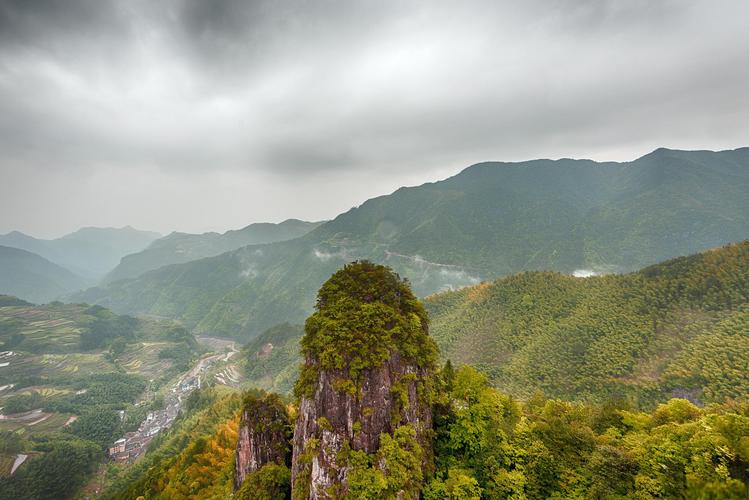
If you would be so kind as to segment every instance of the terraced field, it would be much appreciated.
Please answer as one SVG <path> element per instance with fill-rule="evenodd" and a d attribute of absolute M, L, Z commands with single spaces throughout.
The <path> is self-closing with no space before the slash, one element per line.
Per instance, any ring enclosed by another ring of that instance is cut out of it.
<path fill-rule="evenodd" d="M 72 432 L 80 439 L 93 439 L 86 432 L 87 427 L 75 424 L 76 419 L 98 412 L 121 412 L 122 428 L 112 431 L 112 441 L 123 432 L 126 426 L 135 425 L 144 418 L 155 395 L 166 382 L 182 373 L 199 355 L 202 350 L 190 333 L 173 322 L 131 318 L 117 315 L 102 307 L 82 304 L 6 305 L 0 299 L 0 446 L 0 477 L 9 474 L 18 453 L 38 456 L 49 433 Z M 8 444 L 19 439 L 23 443 L 18 451 L 8 452 Z M 104 447 L 110 444 L 106 438 L 99 445 Z M 145 398 L 145 404 L 136 404 Z"/>
<path fill-rule="evenodd" d="M 10 474 L 11 470 L 17 456 L 13 455 L 0 454 L 0 477 L 6 476 Z"/>
<path fill-rule="evenodd" d="M 163 350 L 175 344 L 168 342 L 142 342 L 128 347 L 126 351 L 118 357 L 118 365 L 128 373 L 139 374 L 149 379 L 153 379 L 162 375 L 172 367 L 174 361 L 167 359 L 159 359 L 159 353 Z"/>
<path fill-rule="evenodd" d="M 106 372 L 115 370 L 114 364 L 106 360 L 103 353 L 40 354 L 34 354 L 23 352 L 13 352 L 12 356 L 5 358 L 5 362 L 10 363 L 0 368 L 0 386 L 16 384 L 24 380 L 33 380 L 43 384 L 66 380 L 70 376 L 81 373 L 82 374 Z M 0 397 L 7 395 L 4 391 L 0 391 Z"/>
<path fill-rule="evenodd" d="M 0 419 L 0 431 L 5 431 L 18 432 L 22 434 L 33 432 L 39 433 L 57 431 L 64 427 L 72 415 L 70 414 L 45 412 L 40 409 L 36 409 L 29 412 L 8 416 L 2 416 L 5 418 Z"/>
<path fill-rule="evenodd" d="M 75 352 L 80 344 L 81 332 L 96 319 L 84 312 L 89 308 L 85 305 L 64 305 L 55 303 L 43 306 L 20 306 L 0 307 L 0 335 L 7 344 L 23 345 L 25 350 L 37 352 L 56 353 Z"/>

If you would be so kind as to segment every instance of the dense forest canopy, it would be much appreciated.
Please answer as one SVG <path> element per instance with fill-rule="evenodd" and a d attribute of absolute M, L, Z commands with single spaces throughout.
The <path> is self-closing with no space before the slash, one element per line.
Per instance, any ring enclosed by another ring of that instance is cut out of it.
<path fill-rule="evenodd" d="M 553 397 L 599 401 L 618 396 L 648 408 L 672 396 L 686 397 L 696 402 L 721 402 L 726 398 L 749 394 L 749 380 L 742 367 L 749 366 L 749 241 L 673 260 L 630 274 L 577 278 L 549 272 L 525 273 L 457 291 L 435 295 L 425 301 L 431 320 L 431 331 L 444 356 L 458 363 L 470 363 L 488 374 L 493 385 L 513 394 L 527 397 L 540 390 Z"/>
<path fill-rule="evenodd" d="M 468 366 L 453 369 L 449 363 L 438 375 L 439 397 L 435 405 L 434 439 L 436 470 L 422 491 L 426 500 L 454 499 L 547 498 L 688 498 L 743 499 L 749 494 L 749 402 L 733 400 L 700 408 L 684 399 L 671 399 L 649 412 L 639 412 L 620 399 L 597 405 L 550 399 L 538 394 L 522 402 L 491 387 L 485 375 Z M 105 498 L 227 498 L 232 491 L 233 457 L 241 399 L 236 395 L 223 395 L 212 388 L 194 395 L 197 403 L 170 434 L 159 440 L 143 462 L 120 476 Z M 388 499 L 389 484 L 407 484 L 419 477 L 420 468 L 408 463 L 409 451 L 417 444 L 405 430 L 387 441 L 381 456 L 404 466 L 403 475 L 387 480 L 375 476 L 364 461 L 351 481 L 360 499 Z M 273 500 L 289 498 L 288 467 L 269 464 L 240 489 L 239 498 L 267 498 Z"/>

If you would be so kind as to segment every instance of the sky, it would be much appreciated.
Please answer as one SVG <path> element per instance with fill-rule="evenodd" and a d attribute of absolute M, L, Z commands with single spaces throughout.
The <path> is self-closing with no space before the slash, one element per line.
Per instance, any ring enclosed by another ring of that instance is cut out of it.
<path fill-rule="evenodd" d="M 0 234 L 16 229 L 40 237 L 56 237 L 84 226 L 131 226 L 160 232 L 226 230 L 261 221 L 279 222 L 287 218 L 327 220 L 372 197 L 453 175 L 474 162 L 568 157 L 628 161 L 659 147 L 723 150 L 749 145 L 749 3 L 745 0 L 657 0 L 379 1 L 101 0 L 0 0 Z"/>

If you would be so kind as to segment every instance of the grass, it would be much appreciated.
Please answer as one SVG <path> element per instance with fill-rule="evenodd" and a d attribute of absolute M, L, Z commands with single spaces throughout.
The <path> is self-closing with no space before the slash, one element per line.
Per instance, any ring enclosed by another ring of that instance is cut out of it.
<path fill-rule="evenodd" d="M 71 414 L 59 413 L 48 413 L 42 412 L 26 419 L 18 418 L 0 420 L 0 431 L 6 431 L 26 433 L 40 433 L 60 430 L 68 420 Z"/>
<path fill-rule="evenodd" d="M 10 475 L 11 470 L 13 465 L 15 461 L 16 455 L 10 455 L 0 454 L 0 477 L 4 477 Z"/>

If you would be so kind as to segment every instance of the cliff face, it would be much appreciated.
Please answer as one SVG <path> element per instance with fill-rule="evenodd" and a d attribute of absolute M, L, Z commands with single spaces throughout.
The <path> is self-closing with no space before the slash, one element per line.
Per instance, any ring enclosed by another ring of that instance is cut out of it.
<path fill-rule="evenodd" d="M 267 464 L 287 465 L 290 457 L 289 442 L 291 431 L 289 416 L 283 403 L 278 396 L 271 394 L 258 397 L 250 394 L 245 397 L 242 413 L 236 452 L 235 477 L 235 489 L 239 489 L 247 477 Z"/>
<path fill-rule="evenodd" d="M 364 262 L 351 264 L 334 275 L 321 289 L 316 313 L 308 319 L 302 344 L 305 361 L 297 387 L 300 403 L 294 434 L 291 484 L 293 499 L 359 498 L 376 495 L 418 498 L 422 480 L 430 473 L 432 460 L 431 445 L 431 389 L 436 351 L 427 334 L 425 313 L 404 282 L 386 268 Z M 399 457 L 407 456 L 416 472 L 399 475 L 408 479 L 395 480 L 394 469 L 402 458 L 390 460 L 393 447 L 398 447 Z M 390 439 L 405 426 L 398 440 Z"/>
<path fill-rule="evenodd" d="M 362 450 L 369 454 L 375 454 L 380 446 L 380 437 L 382 433 L 392 434 L 397 427 L 410 424 L 416 432 L 417 441 L 427 448 L 432 426 L 431 406 L 419 400 L 419 383 L 430 375 L 422 368 L 405 362 L 398 353 L 393 353 L 392 357 L 382 366 L 366 370 L 363 375 L 360 394 L 353 395 L 336 389 L 336 381 L 348 378 L 344 371 L 321 371 L 313 397 L 302 397 L 293 440 L 294 454 L 292 472 L 292 484 L 296 485 L 294 498 L 331 498 L 333 492 L 347 493 L 346 477 L 349 469 L 348 464 L 342 463 L 339 458 L 346 445 L 355 450 Z M 431 461 L 431 453 L 422 458 L 428 468 Z M 318 447 L 317 453 L 312 454 L 309 442 Z"/>

